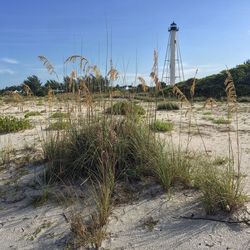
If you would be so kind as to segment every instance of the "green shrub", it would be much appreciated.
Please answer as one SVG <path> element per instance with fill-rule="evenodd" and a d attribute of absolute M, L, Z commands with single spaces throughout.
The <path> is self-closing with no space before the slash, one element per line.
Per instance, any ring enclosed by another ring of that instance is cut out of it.
<path fill-rule="evenodd" d="M 118 102 L 113 105 L 113 106 L 108 108 L 106 111 L 106 113 L 111 114 L 111 113 L 115 115 L 143 115 L 146 113 L 144 108 L 141 106 L 133 102 L 125 101 L 121 101 L 123 102 Z"/>
<path fill-rule="evenodd" d="M 161 102 L 163 103 L 159 103 L 157 106 L 157 110 L 179 110 L 180 108 L 178 104 L 174 102 Z"/>
<path fill-rule="evenodd" d="M 30 111 L 32 112 L 28 112 L 23 116 L 26 118 L 30 117 L 31 116 L 37 116 L 41 115 L 41 113 L 37 111 Z"/>
<path fill-rule="evenodd" d="M 150 127 L 153 131 L 158 132 L 167 132 L 173 130 L 173 123 L 171 122 L 166 122 L 158 120 L 155 121 L 155 122 L 150 125 Z"/>
<path fill-rule="evenodd" d="M 4 133 L 15 132 L 31 128 L 32 126 L 28 120 L 21 118 L 17 118 L 10 116 L 3 116 L 5 117 L 0 117 L 0 133 Z"/>

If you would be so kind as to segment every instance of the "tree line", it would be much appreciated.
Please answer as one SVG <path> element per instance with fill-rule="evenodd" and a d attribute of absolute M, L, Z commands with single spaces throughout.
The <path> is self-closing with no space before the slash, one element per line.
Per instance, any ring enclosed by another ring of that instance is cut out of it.
<path fill-rule="evenodd" d="M 18 85 L 14 85 L 0 90 L 0 95 L 12 91 L 17 91 L 22 94 L 23 92 L 23 84 L 27 85 L 35 96 L 44 96 L 48 94 L 49 89 L 52 89 L 55 93 L 66 92 L 77 92 L 77 90 L 79 86 L 79 80 L 77 79 L 71 79 L 68 76 L 64 77 L 63 82 L 61 82 L 54 80 L 47 80 L 45 84 L 43 84 L 39 78 L 35 75 L 34 75 L 27 77 L 27 78 L 22 84 Z M 108 88 L 109 84 L 109 81 L 101 76 L 98 79 L 94 77 L 90 77 L 86 78 L 86 84 L 88 88 L 91 92 L 96 92 L 103 91 Z"/>
<path fill-rule="evenodd" d="M 221 73 L 211 75 L 200 79 L 196 79 L 195 96 L 198 97 L 212 97 L 218 99 L 225 97 L 226 95 L 224 83 L 226 78 L 226 70 L 219 72 Z M 250 60 L 248 60 L 242 64 L 236 66 L 236 67 L 229 69 L 230 72 L 233 78 L 234 83 L 236 90 L 237 96 L 250 96 Z M 188 97 L 190 97 L 190 88 L 192 84 L 194 79 L 191 78 L 185 81 L 184 81 L 177 84 L 183 93 Z M 173 89 L 169 86 L 164 89 L 164 93 L 167 95 L 171 95 L 172 90 Z"/>
<path fill-rule="evenodd" d="M 72 79 L 68 76 L 64 77 L 63 81 L 61 82 L 54 80 L 47 80 L 44 85 L 36 75 L 31 75 L 21 85 L 6 87 L 0 91 L 0 95 L 12 91 L 17 91 L 22 94 L 23 90 L 23 84 L 27 84 L 35 96 L 43 96 L 47 95 L 49 89 L 52 89 L 55 93 L 66 92 L 77 92 L 79 85 L 79 79 Z M 226 78 L 226 69 L 217 74 L 215 74 L 202 78 L 196 80 L 195 97 L 212 97 L 218 99 L 226 96 L 224 82 Z M 142 84 L 135 86 L 131 85 L 119 86 L 118 84 L 111 88 L 109 78 L 101 76 L 99 78 L 88 76 L 85 80 L 86 85 L 91 93 L 99 92 L 107 92 L 111 90 L 122 90 L 127 89 L 132 92 L 142 93 L 146 94 L 142 85 Z M 248 60 L 242 64 L 238 65 L 234 68 L 229 69 L 234 81 L 236 92 L 238 96 L 250 96 L 250 60 Z M 188 97 L 190 97 L 190 88 L 194 79 L 192 78 L 177 84 L 183 93 Z M 163 95 L 167 97 L 172 95 L 172 87 L 167 85 L 163 82 L 161 82 L 161 87 L 162 91 L 157 92 L 159 96 Z M 146 93 L 155 93 L 155 87 L 148 87 Z"/>

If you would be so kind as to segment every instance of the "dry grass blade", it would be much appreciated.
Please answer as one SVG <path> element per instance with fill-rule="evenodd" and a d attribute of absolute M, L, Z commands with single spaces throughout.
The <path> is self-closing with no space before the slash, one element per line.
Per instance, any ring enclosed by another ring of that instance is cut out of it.
<path fill-rule="evenodd" d="M 23 100 L 22 96 L 16 91 L 11 91 L 10 94 L 11 95 L 13 96 L 14 100 L 18 102 Z"/>
<path fill-rule="evenodd" d="M 71 79 L 76 79 L 77 77 L 77 75 L 76 70 L 72 70 L 71 75 L 70 74 Z"/>
<path fill-rule="evenodd" d="M 77 74 L 75 70 L 72 70 L 71 74 L 70 75 L 68 86 L 69 93 L 71 89 L 73 93 L 74 91 L 74 80 L 77 79 Z"/>
<path fill-rule="evenodd" d="M 217 103 L 214 99 L 210 97 L 211 98 L 208 98 L 205 102 L 203 106 L 203 108 L 206 108 L 209 104 L 211 109 L 212 109 L 214 105 L 217 105 Z"/>
<path fill-rule="evenodd" d="M 84 79 L 80 79 L 79 82 L 79 88 L 82 92 L 85 91 L 86 93 L 90 93 L 90 92 L 86 84 Z"/>
<path fill-rule="evenodd" d="M 140 82 L 142 86 L 143 92 L 146 92 L 148 89 L 148 87 L 145 80 L 143 79 L 145 78 L 139 77 L 138 78 L 138 79 Z"/>
<path fill-rule="evenodd" d="M 174 85 L 173 88 L 173 94 L 175 94 L 178 100 L 182 102 L 186 103 L 190 105 L 190 103 L 186 97 L 183 93 L 177 86 L 178 85 Z"/>
<path fill-rule="evenodd" d="M 97 79 L 100 78 L 101 74 L 100 71 L 96 65 L 93 66 L 93 71 L 95 75 L 95 76 Z"/>
<path fill-rule="evenodd" d="M 161 84 L 157 75 L 158 71 L 158 54 L 156 50 L 154 50 L 154 59 L 153 63 L 152 72 L 151 71 L 150 76 L 154 82 L 156 86 L 157 91 L 161 91 L 162 90 L 161 88 Z"/>
<path fill-rule="evenodd" d="M 101 76 L 100 70 L 98 69 L 97 65 L 92 65 L 94 66 L 89 66 L 87 67 L 86 74 L 96 78 L 99 79 Z"/>
<path fill-rule="evenodd" d="M 118 75 L 119 75 L 118 71 L 112 67 L 108 73 L 107 76 L 109 76 L 112 81 L 117 80 L 118 79 Z"/>
<path fill-rule="evenodd" d="M 161 84 L 158 77 L 155 72 L 151 72 L 150 76 L 154 82 L 156 86 L 156 88 L 158 91 L 162 90 L 161 85 Z"/>
<path fill-rule="evenodd" d="M 153 71 L 156 75 L 157 74 L 158 66 L 158 54 L 156 50 L 154 50 L 154 61 L 152 69 L 152 73 Z"/>
<path fill-rule="evenodd" d="M 86 58 L 79 55 L 74 55 L 70 56 L 66 59 L 64 63 L 68 63 L 70 62 L 75 63 L 78 58 L 80 61 L 80 66 L 81 70 L 84 70 L 85 67 L 88 62 L 88 60 Z"/>
<path fill-rule="evenodd" d="M 84 93 L 82 94 L 86 95 L 86 102 L 88 106 L 91 106 L 92 102 L 92 96 L 88 88 L 84 79 L 79 79 L 79 94 Z"/>
<path fill-rule="evenodd" d="M 195 75 L 191 86 L 190 93 L 191 97 L 193 98 L 193 97 L 195 93 L 196 81 L 196 77 L 198 72 L 198 68 L 195 73 Z"/>
<path fill-rule="evenodd" d="M 46 68 L 49 74 L 55 74 L 58 80 L 59 80 L 59 78 L 55 70 L 54 69 L 53 65 L 52 65 L 46 57 L 42 56 L 38 56 L 39 59 L 43 64 Z"/>
<path fill-rule="evenodd" d="M 48 92 L 48 100 L 50 104 L 51 102 L 54 98 L 54 93 L 51 87 L 49 85 Z"/>
<path fill-rule="evenodd" d="M 23 84 L 23 88 L 27 96 L 32 96 L 33 94 L 32 90 L 30 88 L 27 84 Z"/>
<path fill-rule="evenodd" d="M 228 104 L 232 103 L 233 104 L 230 108 L 231 110 L 235 108 L 237 103 L 237 97 L 235 87 L 233 80 L 233 79 L 230 72 L 229 71 L 228 69 L 226 72 L 227 73 L 227 77 L 224 83 L 226 88 L 227 100 Z"/>

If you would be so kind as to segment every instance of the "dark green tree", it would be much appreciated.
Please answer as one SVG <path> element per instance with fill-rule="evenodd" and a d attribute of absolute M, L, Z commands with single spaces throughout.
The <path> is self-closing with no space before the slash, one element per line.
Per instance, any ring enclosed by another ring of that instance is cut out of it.
<path fill-rule="evenodd" d="M 33 76 L 29 76 L 23 83 L 29 86 L 29 87 L 35 96 L 45 96 L 46 94 L 46 90 L 42 87 L 42 83 L 36 75 L 31 75 Z"/>
<path fill-rule="evenodd" d="M 54 90 L 65 91 L 66 89 L 66 88 L 65 84 L 61 83 L 57 82 L 59 81 L 53 80 L 47 80 L 47 81 L 44 86 L 48 92 L 49 87 L 50 88 Z"/>

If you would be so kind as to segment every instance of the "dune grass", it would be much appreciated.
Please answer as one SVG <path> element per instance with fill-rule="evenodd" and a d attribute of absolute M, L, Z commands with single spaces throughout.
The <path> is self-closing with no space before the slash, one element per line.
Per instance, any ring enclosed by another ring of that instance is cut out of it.
<path fill-rule="evenodd" d="M 125 101 L 121 101 L 114 104 L 106 110 L 106 113 L 110 114 L 119 115 L 144 115 L 146 112 L 144 108 L 138 104 L 137 104 L 134 102 Z"/>
<path fill-rule="evenodd" d="M 236 177 L 236 173 L 233 171 L 229 171 L 225 168 L 221 168 L 214 166 L 210 165 L 205 168 L 197 168 L 197 171 L 195 175 L 195 184 L 199 189 L 202 193 L 202 203 L 207 214 L 214 214 L 221 210 L 227 212 L 233 212 L 243 205 L 247 198 L 242 191 L 242 178 L 238 179 Z"/>
<path fill-rule="evenodd" d="M 228 187 L 229 183 L 235 183 L 232 173 L 228 173 L 226 169 L 221 168 L 222 163 L 218 167 L 213 161 L 199 155 L 190 158 L 182 151 L 155 138 L 149 127 L 142 124 L 133 122 L 133 120 L 121 119 L 123 120 L 100 120 L 96 121 L 91 124 L 84 123 L 78 128 L 72 128 L 61 136 L 57 135 L 50 138 L 44 145 L 44 154 L 49 163 L 48 174 L 54 178 L 58 177 L 61 179 L 67 178 L 74 179 L 81 177 L 89 177 L 97 183 L 98 191 L 102 206 L 101 210 L 105 214 L 109 214 L 109 203 L 115 183 L 120 180 L 138 180 L 149 175 L 156 178 L 162 185 L 166 191 L 177 182 L 185 187 L 195 187 L 201 190 L 203 194 L 203 201 L 205 210 L 209 213 L 213 213 L 218 209 L 227 210 L 230 206 L 230 211 L 236 208 L 236 204 L 242 204 L 243 198 L 240 192 L 233 186 Z M 108 217 L 104 215 L 103 218 Z"/>

